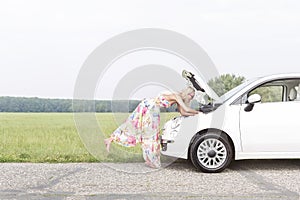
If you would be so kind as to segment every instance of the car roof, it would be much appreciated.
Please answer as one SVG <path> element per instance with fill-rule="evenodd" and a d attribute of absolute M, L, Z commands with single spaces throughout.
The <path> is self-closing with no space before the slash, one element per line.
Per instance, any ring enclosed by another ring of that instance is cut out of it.
<path fill-rule="evenodd" d="M 300 78 L 300 73 L 298 72 L 296 73 L 285 73 L 273 74 L 260 77 L 258 78 L 261 79 L 265 79 L 263 78 L 268 79 L 284 78 Z"/>

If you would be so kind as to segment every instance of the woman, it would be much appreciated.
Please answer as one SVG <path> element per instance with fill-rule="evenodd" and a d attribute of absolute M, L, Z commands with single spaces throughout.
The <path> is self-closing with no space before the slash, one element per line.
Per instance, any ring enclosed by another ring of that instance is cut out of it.
<path fill-rule="evenodd" d="M 187 87 L 187 88 L 178 93 L 162 94 L 155 98 L 149 99 L 144 99 L 122 125 L 115 130 L 111 135 L 110 138 L 105 139 L 106 148 L 109 153 L 110 145 L 113 141 L 123 146 L 131 147 L 136 145 L 139 141 L 141 143 L 143 151 L 143 157 L 145 160 L 145 164 L 149 166 L 154 168 L 158 168 L 161 166 L 160 159 L 160 145 L 159 136 L 160 128 L 159 130 L 160 118 L 160 107 L 164 107 L 167 108 L 174 104 L 177 104 L 177 108 L 181 115 L 186 116 L 193 116 L 199 112 L 190 108 L 190 101 L 194 98 L 195 92 L 192 87 Z"/>

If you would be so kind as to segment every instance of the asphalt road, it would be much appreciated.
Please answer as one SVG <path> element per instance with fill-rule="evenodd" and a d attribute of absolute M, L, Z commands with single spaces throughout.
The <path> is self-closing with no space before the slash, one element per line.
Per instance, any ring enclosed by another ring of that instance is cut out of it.
<path fill-rule="evenodd" d="M 119 199 L 213 199 L 217 200 L 228 199 L 233 199 L 240 200 L 247 199 L 251 200 L 256 199 L 300 199 L 300 160 L 253 160 L 251 161 L 236 161 L 227 169 L 224 172 L 216 174 L 209 174 L 198 172 L 189 162 L 183 161 L 179 161 L 159 170 L 154 171 L 140 163 L 121 164 L 113 163 L 109 164 L 105 163 L 83 163 L 59 164 L 6 163 L 0 164 L 0 199 Z"/>

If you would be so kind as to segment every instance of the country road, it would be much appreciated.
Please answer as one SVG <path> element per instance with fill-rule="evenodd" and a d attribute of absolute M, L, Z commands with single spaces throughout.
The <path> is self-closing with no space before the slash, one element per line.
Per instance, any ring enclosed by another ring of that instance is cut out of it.
<path fill-rule="evenodd" d="M 179 161 L 159 170 L 154 171 L 144 166 L 144 163 L 129 163 L 125 164 L 109 163 L 86 163 L 52 164 L 10 163 L 4 163 L 0 164 L 0 199 L 119 199 L 190 199 L 209 199 L 218 200 L 227 199 L 246 200 L 261 199 L 300 199 L 300 160 L 254 160 L 252 161 L 237 161 L 231 164 L 231 166 L 222 173 L 214 174 L 207 174 L 196 171 L 192 165 L 186 161 Z M 135 171 L 139 171 L 139 173 L 132 173 Z"/>

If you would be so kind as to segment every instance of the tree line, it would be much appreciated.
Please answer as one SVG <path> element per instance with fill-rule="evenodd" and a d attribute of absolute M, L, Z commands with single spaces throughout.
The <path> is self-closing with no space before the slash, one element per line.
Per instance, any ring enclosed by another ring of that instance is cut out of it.
<path fill-rule="evenodd" d="M 33 97 L 34 98 L 22 97 L 0 97 L 0 112 L 132 112 L 137 106 L 141 102 L 138 100 L 83 100 L 61 99 L 49 99 Z M 176 109 L 175 105 L 171 107 L 166 109 L 162 109 L 162 112 L 174 112 Z"/>
<path fill-rule="evenodd" d="M 73 99 L 49 99 L 33 97 L 34 98 L 20 97 L 0 97 L 0 112 L 73 112 Z M 122 101 L 114 102 L 106 100 L 98 100 L 94 101 L 88 100 L 74 100 L 74 111 L 91 112 L 93 111 L 98 112 L 112 112 L 112 103 L 116 110 L 120 107 L 121 109 L 117 111 L 121 111 L 125 109 L 129 105 L 130 109 L 131 108 L 137 105 L 139 101 L 130 101 L 126 103 Z"/>
<path fill-rule="evenodd" d="M 22 97 L 0 97 L 0 112 L 132 112 L 136 107 L 140 101 L 138 100 L 83 100 L 61 99 L 49 99 L 33 97 L 34 98 Z M 242 77 L 229 74 L 225 74 L 213 79 L 208 82 L 208 83 L 219 96 L 242 83 L 246 78 Z M 164 107 L 161 112 L 172 112 L 176 111 L 176 106 L 172 106 L 166 109 Z M 195 101 L 192 101 L 191 108 L 198 108 L 199 104 Z"/>

